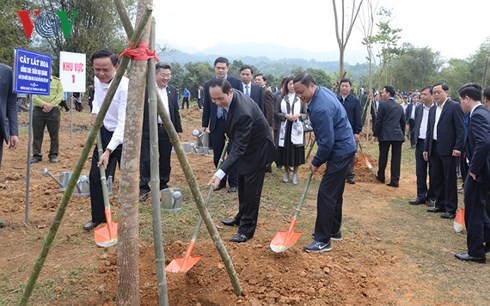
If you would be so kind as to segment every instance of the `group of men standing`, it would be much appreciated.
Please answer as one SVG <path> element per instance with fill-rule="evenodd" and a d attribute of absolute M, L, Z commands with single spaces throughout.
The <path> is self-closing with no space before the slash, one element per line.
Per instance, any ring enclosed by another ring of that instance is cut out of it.
<path fill-rule="evenodd" d="M 458 259 L 483 263 L 487 260 L 485 254 L 490 251 L 490 221 L 485 210 L 488 203 L 487 193 L 490 185 L 490 112 L 481 104 L 482 98 L 482 88 L 477 84 L 467 84 L 459 89 L 459 103 L 450 99 L 448 95 L 448 85 L 440 83 L 422 88 L 420 94 L 421 103 L 414 105 L 413 129 L 411 136 L 415 145 L 415 150 L 417 185 L 417 197 L 410 201 L 411 205 L 427 204 L 431 207 L 426 210 L 432 213 L 440 213 L 441 218 L 454 219 L 458 208 L 457 177 L 457 158 L 462 158 L 469 168 L 468 175 L 463 177 L 464 185 L 465 220 L 467 235 L 468 253 L 454 254 Z M 469 121 L 467 126 L 464 122 L 464 113 L 468 114 Z M 427 173 L 429 173 L 429 187 L 427 183 Z"/>

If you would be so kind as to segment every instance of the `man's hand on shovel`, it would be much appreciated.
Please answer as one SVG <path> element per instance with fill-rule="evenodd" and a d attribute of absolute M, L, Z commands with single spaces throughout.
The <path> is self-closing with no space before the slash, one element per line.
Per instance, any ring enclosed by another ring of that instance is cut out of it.
<path fill-rule="evenodd" d="M 213 184 L 214 185 L 214 189 L 217 189 L 219 186 L 221 180 L 215 175 L 214 175 L 208 183 L 208 186 Z"/>

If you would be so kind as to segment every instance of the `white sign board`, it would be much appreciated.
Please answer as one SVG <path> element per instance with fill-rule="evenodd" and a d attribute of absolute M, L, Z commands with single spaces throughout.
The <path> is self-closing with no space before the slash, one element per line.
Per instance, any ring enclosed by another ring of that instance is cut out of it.
<path fill-rule="evenodd" d="M 64 92 L 86 92 L 86 54 L 80 53 L 76 53 L 60 51 L 60 65 L 59 74 L 60 78 L 63 88 Z"/>

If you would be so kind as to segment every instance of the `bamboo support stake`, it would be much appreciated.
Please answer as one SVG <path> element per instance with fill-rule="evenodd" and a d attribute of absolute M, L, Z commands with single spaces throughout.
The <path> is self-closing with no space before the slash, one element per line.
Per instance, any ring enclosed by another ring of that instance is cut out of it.
<path fill-rule="evenodd" d="M 213 222 L 212 218 L 207 209 L 200 191 L 199 186 L 190 166 L 180 140 L 168 114 L 164 107 L 161 98 L 157 94 L 158 108 L 158 113 L 173 145 L 183 171 L 185 175 L 198 209 L 203 219 L 207 229 L 225 265 L 236 295 L 242 295 L 243 293 L 238 277 L 230 256 L 225 247 Z"/>
<path fill-rule="evenodd" d="M 150 182 L 151 190 L 152 214 L 153 235 L 154 245 L 155 259 L 157 274 L 158 287 L 159 305 L 169 305 L 168 296 L 168 290 L 165 271 L 165 257 L 163 245 L 160 199 L 160 176 L 158 163 L 159 163 L 158 137 L 157 116 L 157 107 L 155 81 L 155 64 L 152 60 L 148 60 L 148 70 L 147 83 L 149 111 L 149 124 L 150 134 L 151 178 Z M 155 47 L 155 21 L 153 17 L 150 34 L 150 47 L 153 51 Z"/>
<path fill-rule="evenodd" d="M 41 252 L 34 266 L 21 298 L 18 305 L 27 305 L 38 277 L 40 273 L 62 220 L 76 184 L 81 173 L 83 167 L 91 150 L 98 132 L 102 125 L 103 120 L 105 116 L 122 77 L 129 63 L 129 58 L 123 58 L 109 89 L 105 99 L 96 118 L 96 121 L 92 128 L 78 161 L 71 176 L 63 196 L 62 201 L 57 210 L 55 217 L 47 235 Z M 145 12 L 131 39 L 134 47 L 139 40 L 151 14 L 152 10 L 148 8 Z"/>

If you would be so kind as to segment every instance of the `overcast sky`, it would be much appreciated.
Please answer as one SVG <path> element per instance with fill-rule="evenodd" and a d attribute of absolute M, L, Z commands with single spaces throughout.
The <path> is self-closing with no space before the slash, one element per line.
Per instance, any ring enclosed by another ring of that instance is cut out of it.
<path fill-rule="evenodd" d="M 335 35 L 332 2 L 327 0 L 281 0 L 249 0 L 241 2 L 218 0 L 201 1 L 189 0 L 154 0 L 157 40 L 165 43 L 172 48 L 193 52 L 224 43 L 267 42 L 285 46 L 319 52 L 338 51 Z M 429 47 L 434 51 L 439 51 L 444 59 L 455 58 L 463 59 L 473 54 L 490 35 L 490 0 L 449 1 L 437 0 L 379 0 L 377 5 L 391 9 L 393 16 L 391 23 L 392 28 L 402 28 L 400 43 L 408 42 L 417 47 Z M 352 33 L 347 47 L 346 60 L 349 61 L 349 51 L 365 50 L 361 43 L 362 37 L 362 30 L 359 23 Z"/>

